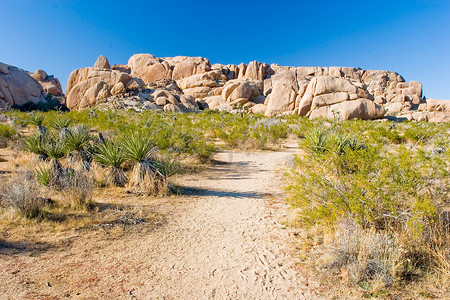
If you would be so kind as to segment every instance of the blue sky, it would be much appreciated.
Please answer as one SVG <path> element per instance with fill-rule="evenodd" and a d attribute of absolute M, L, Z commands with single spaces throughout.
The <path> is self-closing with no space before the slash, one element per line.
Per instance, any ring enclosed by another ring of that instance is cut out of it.
<path fill-rule="evenodd" d="M 208 57 L 212 63 L 247 63 L 252 60 L 283 65 L 300 66 L 346 66 L 397 71 L 408 81 L 415 80 L 423 82 L 426 97 L 450 100 L 450 1 L 284 1 L 177 1 L 42 1 L 0 0 L 1 26 L 0 61 L 31 71 L 43 69 L 59 78 L 64 88 L 70 72 L 74 69 L 93 65 L 98 55 L 105 54 L 111 63 L 127 63 L 129 57 L 136 53 L 151 53 L 157 56 L 169 56 L 182 55 Z"/>

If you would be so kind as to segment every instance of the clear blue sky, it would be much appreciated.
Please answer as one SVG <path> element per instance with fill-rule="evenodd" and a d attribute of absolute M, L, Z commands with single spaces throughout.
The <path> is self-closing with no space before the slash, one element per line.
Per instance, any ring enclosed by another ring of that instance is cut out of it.
<path fill-rule="evenodd" d="M 98 55 L 105 54 L 112 63 L 126 63 L 131 55 L 137 53 L 151 53 L 157 56 L 169 56 L 182 55 L 208 57 L 212 63 L 247 63 L 252 60 L 283 65 L 300 66 L 347 66 L 398 71 L 407 81 L 416 80 L 424 83 L 424 94 L 430 98 L 450 99 L 450 1 L 383 1 L 281 1 L 177 1 L 44 1 L 0 0 L 0 61 L 31 71 L 43 69 L 59 78 L 64 88 L 69 74 L 74 69 L 93 65 Z"/>

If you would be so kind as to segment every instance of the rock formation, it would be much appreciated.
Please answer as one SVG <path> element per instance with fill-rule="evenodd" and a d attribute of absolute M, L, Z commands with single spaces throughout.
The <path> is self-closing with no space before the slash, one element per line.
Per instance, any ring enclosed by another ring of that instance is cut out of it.
<path fill-rule="evenodd" d="M 49 99 L 48 95 L 59 96 L 63 95 L 59 80 L 49 75 L 43 70 L 36 70 L 35 73 L 29 73 L 16 67 L 2 63 L 0 63 L 0 111 L 4 111 L 13 106 L 23 106 L 29 104 L 33 104 L 46 103 Z"/>
<path fill-rule="evenodd" d="M 61 85 L 58 79 L 48 75 L 45 71 L 41 70 L 36 70 L 35 73 L 29 73 L 31 77 L 32 77 L 39 82 L 44 89 L 45 92 L 51 95 L 56 96 L 62 96 L 64 95 L 62 90 Z"/>
<path fill-rule="evenodd" d="M 136 54 L 130 58 L 127 65 L 110 65 L 106 57 L 100 55 L 94 66 L 73 71 L 69 78 L 66 91 L 67 105 L 70 109 L 81 109 L 95 106 L 102 102 L 107 103 L 130 100 L 141 104 L 130 106 L 152 109 L 186 111 L 205 108 L 229 111 L 236 109 L 273 116 L 283 114 L 296 114 L 312 118 L 320 117 L 346 119 L 374 119 L 388 116 L 408 119 L 438 121 L 449 120 L 448 103 L 430 99 L 428 103 L 422 94 L 422 84 L 416 81 L 406 82 L 398 73 L 387 71 L 365 70 L 348 67 L 285 67 L 274 64 L 270 65 L 253 61 L 248 64 L 233 65 L 211 64 L 208 59 L 200 57 L 187 57 L 183 56 L 158 58 L 150 54 Z M 129 94 L 134 100 L 126 99 Z"/>

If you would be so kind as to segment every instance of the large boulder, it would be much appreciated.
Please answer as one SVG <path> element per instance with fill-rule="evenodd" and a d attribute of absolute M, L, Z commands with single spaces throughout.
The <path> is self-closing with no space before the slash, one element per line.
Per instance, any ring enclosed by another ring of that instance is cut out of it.
<path fill-rule="evenodd" d="M 295 104 L 298 92 L 298 88 L 296 72 L 291 70 L 287 70 L 281 72 L 277 74 L 272 77 L 272 91 L 266 99 L 266 103 L 267 107 L 265 111 L 265 115 L 269 117 L 278 113 L 284 112 L 293 111 L 295 107 Z"/>
<path fill-rule="evenodd" d="M 45 103 L 47 94 L 42 85 L 26 71 L 13 66 L 2 63 L 0 63 L 0 109 L 4 110 L 12 106 L 22 106 L 28 104 L 37 104 L 41 102 Z M 40 77 L 38 79 L 46 80 L 48 76 L 43 70 L 42 72 L 38 72 Z"/>
<path fill-rule="evenodd" d="M 170 65 L 173 69 L 172 74 L 172 79 L 177 80 L 197 74 L 205 73 L 211 69 L 211 65 L 208 59 L 200 57 L 194 57 L 179 56 L 171 58 L 164 58 Z"/>
<path fill-rule="evenodd" d="M 426 111 L 430 112 L 437 111 L 446 112 L 450 112 L 450 100 L 440 100 L 428 98 L 426 100 Z"/>
<path fill-rule="evenodd" d="M 260 63 L 256 61 L 251 61 L 245 68 L 245 74 L 243 71 L 241 75 L 243 79 L 258 80 L 264 80 L 267 72 L 268 67 L 270 66 L 264 63 Z"/>
<path fill-rule="evenodd" d="M 133 78 L 127 73 L 116 70 L 108 69 L 101 69 L 89 67 L 75 70 L 70 75 L 67 83 L 66 92 L 66 106 L 70 109 L 85 109 L 96 105 L 101 102 L 101 100 L 114 94 L 115 95 L 126 90 L 131 90 L 140 88 L 143 84 L 142 80 L 138 78 Z"/>
<path fill-rule="evenodd" d="M 177 80 L 197 74 L 201 74 L 210 70 L 211 66 L 208 59 L 200 57 L 191 57 L 181 56 L 165 58 L 157 58 L 153 55 L 149 54 L 135 54 L 128 60 L 128 65 L 131 70 L 131 75 L 142 79 L 146 83 L 154 82 L 166 78 Z"/>
<path fill-rule="evenodd" d="M 135 77 L 141 78 L 146 84 L 165 78 L 171 78 L 171 71 L 169 63 L 161 59 L 156 58 L 154 55 L 148 54 L 136 54 L 129 58 L 128 66 L 131 70 L 131 75 Z"/>
<path fill-rule="evenodd" d="M 97 60 L 94 65 L 94 69 L 99 70 L 107 70 L 111 68 L 108 59 L 103 55 L 99 55 L 101 56 L 98 56 Z"/>
<path fill-rule="evenodd" d="M 218 107 L 227 102 L 220 96 L 211 96 L 203 99 L 203 102 L 207 105 L 203 107 L 212 110 L 218 109 Z"/>
<path fill-rule="evenodd" d="M 190 95 L 196 98 L 203 98 L 209 96 L 213 89 L 219 87 L 219 80 L 226 80 L 226 76 L 219 70 L 214 70 L 203 73 L 190 76 L 177 81 L 178 86 L 180 87 L 184 94 Z"/>
<path fill-rule="evenodd" d="M 260 94 L 260 90 L 263 84 L 259 81 L 237 80 L 229 80 L 224 86 L 221 93 L 222 98 L 228 102 L 232 102 L 237 99 L 241 98 L 245 98 L 249 101 L 251 101 Z"/>
<path fill-rule="evenodd" d="M 53 96 L 63 96 L 63 93 L 61 85 L 58 79 L 53 76 L 49 76 L 44 70 L 37 70 L 33 73 L 29 73 L 31 77 L 32 77 L 39 82 L 39 84 L 43 87 L 45 92 Z"/>
<path fill-rule="evenodd" d="M 318 109 L 322 107 L 329 106 L 350 100 L 355 100 L 359 98 L 365 98 L 370 96 L 364 89 L 355 82 L 349 80 L 344 78 L 330 76 L 329 74 L 324 76 L 314 77 L 309 82 L 298 105 L 298 114 L 305 116 L 310 112 Z M 341 72 L 340 68 L 330 67 L 331 72 Z M 326 109 L 319 110 L 321 115 L 325 114 Z M 313 113 L 317 114 L 318 112 Z"/>
<path fill-rule="evenodd" d="M 342 120 L 357 119 L 375 119 L 383 117 L 385 113 L 384 109 L 376 104 L 371 100 L 362 98 L 357 100 L 346 101 L 339 103 L 327 106 L 323 106 L 312 110 L 309 115 L 309 118 L 315 118 L 319 117 L 330 118 L 337 118 Z"/>
<path fill-rule="evenodd" d="M 347 80 L 343 78 L 337 78 L 330 76 L 319 76 L 321 77 L 316 77 L 316 81 L 315 85 L 311 85 L 312 90 L 311 91 L 314 96 L 331 93 L 341 92 L 345 92 L 349 94 L 357 94 L 357 87 Z"/>

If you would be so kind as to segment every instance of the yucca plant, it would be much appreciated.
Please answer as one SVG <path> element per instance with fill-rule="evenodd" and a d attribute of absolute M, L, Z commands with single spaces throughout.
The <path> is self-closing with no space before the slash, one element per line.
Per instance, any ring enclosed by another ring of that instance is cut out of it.
<path fill-rule="evenodd" d="M 133 134 L 125 137 L 122 143 L 125 156 L 127 159 L 135 163 L 133 170 L 132 180 L 130 182 L 130 187 L 140 192 L 144 191 L 148 193 L 153 194 L 160 192 L 164 189 L 165 183 L 165 178 L 158 169 L 156 161 L 153 157 L 156 151 L 153 143 L 150 138 L 138 133 L 139 134 Z"/>
<path fill-rule="evenodd" d="M 44 113 L 43 115 L 41 112 L 34 112 L 29 115 L 29 124 L 37 126 L 37 127 L 42 126 L 43 123 L 45 119 Z"/>
<path fill-rule="evenodd" d="M 86 149 L 89 145 L 89 141 L 92 139 L 89 133 L 89 128 L 83 125 L 81 126 L 70 127 L 65 133 L 63 137 L 67 152 L 70 153 L 70 158 L 72 162 L 81 162 L 83 167 L 87 171 L 89 171 L 90 165 L 91 160 Z"/>
<path fill-rule="evenodd" d="M 109 168 L 106 178 L 107 182 L 116 186 L 124 186 L 128 181 L 127 177 L 121 168 L 122 163 L 125 159 L 124 155 L 123 150 L 120 145 L 117 141 L 105 140 L 95 145 L 94 149 L 95 153 L 94 158 L 98 163 Z"/>
<path fill-rule="evenodd" d="M 306 146 L 312 155 L 313 154 L 318 154 L 323 153 L 327 151 L 329 146 L 329 134 L 325 129 L 319 128 L 317 128 L 305 135 L 305 142 Z"/>
<path fill-rule="evenodd" d="M 35 169 L 35 173 L 38 183 L 44 186 L 49 186 L 51 181 L 51 170 L 48 166 L 42 165 L 38 165 Z"/>
<path fill-rule="evenodd" d="M 357 138 L 353 136 L 346 134 L 338 134 L 335 138 L 336 146 L 338 154 L 342 154 L 346 152 L 347 148 L 353 151 L 362 150 L 367 148 L 367 146 Z"/>
<path fill-rule="evenodd" d="M 49 136 L 38 133 L 33 133 L 25 139 L 25 149 L 30 152 L 38 155 L 41 160 L 45 160 L 48 156 L 46 152 L 45 146 L 47 142 Z"/>
<path fill-rule="evenodd" d="M 68 128 L 70 125 L 72 121 L 71 119 L 64 116 L 58 116 L 60 117 L 55 117 L 49 121 L 49 125 L 53 128 L 57 130 L 60 130 L 64 128 Z"/>
<path fill-rule="evenodd" d="M 180 168 L 180 165 L 178 160 L 174 158 L 168 157 L 170 156 L 166 156 L 162 158 L 159 158 L 155 165 L 160 173 L 166 178 L 171 176 L 177 173 Z"/>
<path fill-rule="evenodd" d="M 51 185 L 57 188 L 62 188 L 64 185 L 66 172 L 59 160 L 60 159 L 65 156 L 66 152 L 66 148 L 65 144 L 61 141 L 55 138 L 49 138 L 44 144 L 44 150 L 46 155 L 51 159 L 50 161 L 51 181 Z"/>

